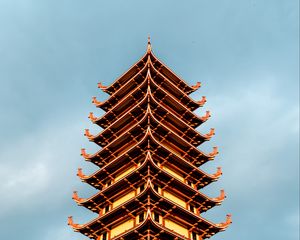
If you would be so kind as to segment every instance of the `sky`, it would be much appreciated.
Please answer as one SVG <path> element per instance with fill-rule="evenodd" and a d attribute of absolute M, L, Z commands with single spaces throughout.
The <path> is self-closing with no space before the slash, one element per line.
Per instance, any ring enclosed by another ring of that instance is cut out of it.
<path fill-rule="evenodd" d="M 67 217 L 72 214 L 76 223 L 85 223 L 97 216 L 76 205 L 71 198 L 72 190 L 78 190 L 80 197 L 87 197 L 96 192 L 92 187 L 80 182 L 76 175 L 77 167 L 83 167 L 85 173 L 90 174 L 98 168 L 84 161 L 80 154 L 80 148 L 85 147 L 90 154 L 98 149 L 83 136 L 84 129 L 89 128 L 93 134 L 102 130 L 92 124 L 87 117 L 92 110 L 99 117 L 104 112 L 95 108 L 91 102 L 92 95 L 103 101 L 109 97 L 97 88 L 98 81 L 108 86 L 145 53 L 148 33 L 150 34 L 154 54 L 189 84 L 202 81 L 202 88 L 190 96 L 199 101 L 204 94 L 207 98 L 207 104 L 195 113 L 200 115 L 209 109 L 212 114 L 210 120 L 200 127 L 199 131 L 205 133 L 213 126 L 216 130 L 216 134 L 211 141 L 202 145 L 199 149 L 209 152 L 213 146 L 219 146 L 220 155 L 214 160 L 201 168 L 212 174 L 217 166 L 222 166 L 224 174 L 219 180 L 202 191 L 212 197 L 219 195 L 219 189 L 225 189 L 227 197 L 222 206 L 216 207 L 202 216 L 217 223 L 223 222 L 227 213 L 232 213 L 233 223 L 228 230 L 210 238 L 214 240 L 230 240 L 234 239 L 251 240 L 294 240 L 299 238 L 299 47 L 299 2 L 295 0 L 217 0 L 165 1 L 119 0 L 104 1 L 88 0 L 0 0 L 0 211 L 0 239 L 46 240 L 87 239 L 67 226 Z"/>

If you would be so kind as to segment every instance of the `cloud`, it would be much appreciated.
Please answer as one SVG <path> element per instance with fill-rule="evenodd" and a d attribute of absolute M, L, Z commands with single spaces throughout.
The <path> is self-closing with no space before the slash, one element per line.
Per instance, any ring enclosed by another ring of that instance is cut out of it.
<path fill-rule="evenodd" d="M 2 207 L 1 216 L 6 213 L 10 211 L 14 211 L 17 207 L 25 207 L 31 199 L 37 198 L 41 193 L 46 191 L 49 186 L 49 174 L 47 170 L 47 166 L 43 163 L 37 162 L 32 162 L 31 165 L 33 166 L 20 166 L 21 168 L 12 167 L 12 166 L 7 167 L 0 165 L 0 173 L 1 177 L 0 190 L 3 194 L 4 193 L 0 199 L 0 203 Z"/>
<path fill-rule="evenodd" d="M 83 161 L 79 153 L 81 148 L 84 144 L 89 145 L 87 140 L 83 136 L 82 131 L 84 122 L 80 121 L 81 117 L 77 117 L 78 121 L 72 121 L 68 118 L 62 118 L 52 122 L 44 121 L 40 128 L 20 138 L 13 145 L 1 150 L 0 159 L 9 159 L 9 161 L 0 161 L 0 187 L 1 195 L 0 202 L 1 206 L 0 217 L 3 221 L 1 228 L 1 238 L 18 238 L 27 234 L 30 229 L 30 239 L 41 239 L 41 235 L 46 239 L 66 239 L 70 236 L 79 236 L 67 227 L 67 216 L 72 215 L 79 221 L 86 222 L 94 217 L 86 210 L 77 206 L 71 198 L 72 190 L 79 189 L 83 189 L 80 194 L 89 196 L 96 191 L 87 185 L 81 183 L 76 176 L 76 168 L 81 165 L 88 172 L 93 170 L 93 167 Z M 20 230 L 13 232 L 4 230 L 9 229 L 11 224 L 17 224 Z M 59 234 L 56 229 L 61 229 Z M 78 135 L 77 139 L 74 135 Z"/>
<path fill-rule="evenodd" d="M 228 196 L 222 207 L 214 209 L 203 215 L 209 219 L 218 222 L 223 220 L 222 216 L 229 212 L 233 213 L 233 226 L 224 233 L 215 236 L 214 239 L 226 238 L 228 236 L 239 238 L 249 237 L 258 239 L 259 235 L 276 239 L 276 234 L 271 234 L 268 229 L 261 230 L 260 225 L 268 221 L 273 227 L 278 224 L 290 234 L 290 239 L 298 234 L 298 227 L 294 227 L 299 210 L 297 193 L 298 189 L 295 181 L 299 173 L 298 157 L 299 111 L 298 104 L 289 102 L 286 95 L 281 95 L 274 83 L 279 80 L 261 81 L 266 77 L 257 74 L 247 87 L 233 86 L 229 95 L 227 89 L 218 90 L 218 94 L 211 96 L 205 108 L 212 110 L 213 116 L 203 128 L 216 127 L 216 136 L 203 148 L 207 150 L 213 145 L 220 145 L 220 154 L 215 161 L 207 163 L 203 168 L 208 172 L 212 172 L 216 166 L 222 166 L 224 173 L 220 180 L 202 191 L 211 196 L 216 196 L 219 189 L 224 188 Z M 260 229 L 259 231 L 247 231 L 249 225 L 253 229 Z M 286 219 L 290 219 L 294 223 L 290 225 Z M 285 202 L 289 202 L 289 207 L 286 206 Z"/>
<path fill-rule="evenodd" d="M 210 152 L 212 145 L 220 146 L 220 154 L 215 160 L 202 167 L 210 173 L 219 165 L 223 167 L 224 174 L 221 179 L 204 190 L 211 196 L 217 196 L 219 188 L 224 188 L 228 196 L 222 207 L 213 209 L 204 216 L 217 222 L 223 221 L 227 212 L 233 213 L 234 224 L 224 233 L 217 235 L 213 239 L 284 239 L 289 240 L 297 238 L 299 225 L 298 187 L 299 131 L 299 71 L 298 1 L 273 2 L 259 1 L 244 2 L 240 1 L 221 2 L 211 1 L 192 1 L 192 5 L 174 4 L 170 1 L 158 4 L 117 2 L 123 7 L 115 8 L 116 2 L 102 3 L 92 1 L 87 4 L 67 0 L 61 5 L 53 1 L 28 1 L 17 4 L 12 1 L 1 1 L 0 13 L 3 35 L 0 46 L 1 115 L 0 170 L 1 212 L 0 239 L 40 239 L 86 239 L 66 226 L 67 215 L 74 215 L 75 222 L 84 223 L 95 217 L 85 209 L 78 207 L 71 198 L 72 190 L 78 190 L 81 197 L 89 196 L 96 191 L 76 178 L 76 167 L 81 166 L 87 174 L 97 169 L 79 157 L 80 147 L 86 147 L 88 152 L 95 152 L 97 147 L 89 143 L 82 135 L 84 128 L 92 126 L 86 117 L 91 108 L 90 97 L 96 94 L 101 95 L 102 100 L 106 99 L 95 86 L 100 76 L 102 83 L 109 84 L 144 53 L 147 33 L 151 34 L 154 52 L 174 70 L 192 83 L 200 79 L 204 87 L 192 96 L 199 100 L 203 94 L 209 98 L 204 108 L 212 111 L 212 118 L 198 130 L 205 133 L 211 127 L 216 127 L 216 136 L 200 148 Z M 100 132 L 96 126 L 91 132 Z M 172 13 L 166 15 L 166 8 Z"/>

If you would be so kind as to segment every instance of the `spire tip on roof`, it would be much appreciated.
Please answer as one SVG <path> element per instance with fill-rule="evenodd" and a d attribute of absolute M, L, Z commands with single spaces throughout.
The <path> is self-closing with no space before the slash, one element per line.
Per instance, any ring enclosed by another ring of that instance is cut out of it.
<path fill-rule="evenodd" d="M 151 50 L 151 46 L 150 35 L 148 35 L 148 40 L 147 49 L 147 53 L 150 53 L 152 49 Z"/>

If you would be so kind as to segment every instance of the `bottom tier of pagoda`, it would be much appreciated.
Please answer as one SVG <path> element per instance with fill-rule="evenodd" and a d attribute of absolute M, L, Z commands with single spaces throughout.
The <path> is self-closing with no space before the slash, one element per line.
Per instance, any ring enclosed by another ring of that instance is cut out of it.
<path fill-rule="evenodd" d="M 100 213 L 98 218 L 87 224 L 82 225 L 73 223 L 72 217 L 69 217 L 68 224 L 72 226 L 74 230 L 83 234 L 92 239 L 99 240 L 131 240 L 136 239 L 177 240 L 200 240 L 211 237 L 217 233 L 226 229 L 231 222 L 231 216 L 227 214 L 227 218 L 224 223 L 214 224 L 203 218 L 198 214 L 187 210 L 178 204 L 159 194 L 162 191 L 148 179 L 147 183 L 138 188 L 131 197 L 127 195 L 126 199 L 122 199 L 123 204 L 112 209 L 104 209 Z"/>

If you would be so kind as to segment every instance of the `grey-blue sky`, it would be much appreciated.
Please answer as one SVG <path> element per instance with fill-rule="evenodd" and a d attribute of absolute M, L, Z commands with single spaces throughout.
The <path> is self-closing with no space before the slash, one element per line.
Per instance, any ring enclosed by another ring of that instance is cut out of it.
<path fill-rule="evenodd" d="M 220 181 L 207 188 L 205 192 L 213 196 L 217 194 L 220 188 L 225 188 L 228 198 L 224 205 L 206 214 L 209 219 L 221 222 L 227 212 L 233 213 L 233 225 L 224 233 L 217 235 L 213 239 L 297 239 L 299 226 L 298 187 L 299 151 L 298 146 L 299 122 L 299 69 L 299 22 L 299 1 L 277 1 L 273 0 L 255 1 L 189 1 L 189 3 L 176 1 L 100 1 L 0 0 L 0 121 L 1 125 L 0 200 L 0 239 L 60 240 L 65 239 L 85 239 L 66 227 L 66 217 L 72 214 L 77 222 L 84 222 L 95 216 L 75 205 L 71 198 L 72 189 L 78 189 L 81 196 L 89 196 L 94 190 L 79 182 L 75 175 L 77 166 L 83 166 L 88 173 L 96 169 L 79 158 L 79 148 L 85 146 L 90 151 L 97 150 L 82 135 L 83 129 L 89 127 L 95 132 L 101 130 L 91 125 L 86 116 L 92 110 L 98 115 L 103 114 L 91 105 L 91 96 L 97 95 L 100 100 L 108 97 L 96 88 L 97 81 L 109 84 L 137 60 L 144 53 L 147 35 L 151 34 L 154 52 L 163 61 L 190 84 L 200 80 L 204 86 L 192 96 L 197 100 L 203 95 L 207 96 L 208 102 L 200 114 L 208 108 L 213 114 L 211 120 L 198 130 L 203 131 L 215 126 L 218 135 L 201 149 L 207 150 L 214 145 L 220 146 L 220 157 L 203 167 L 211 173 L 217 165 L 223 166 L 224 174 Z"/>

